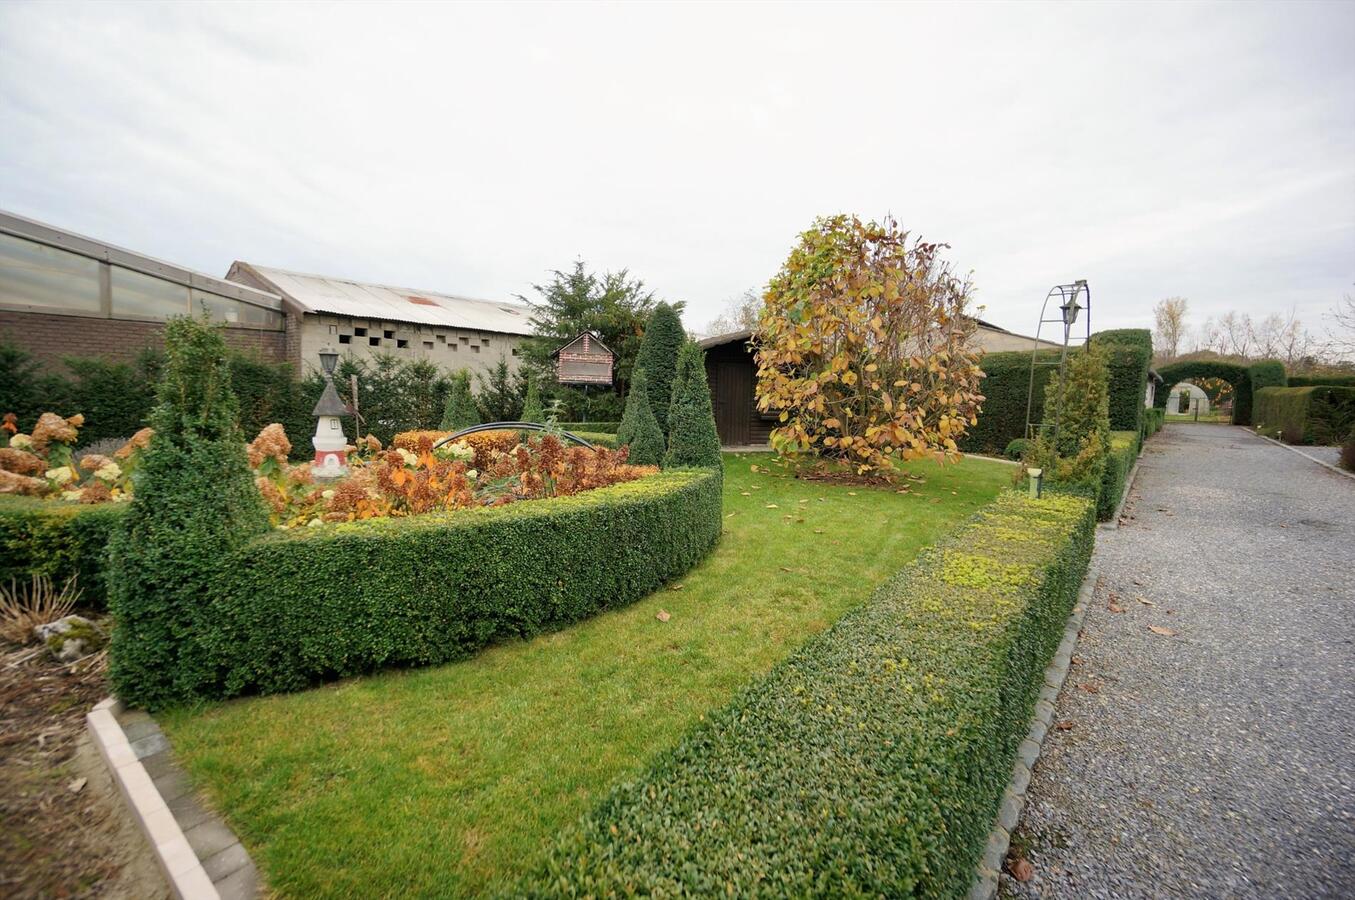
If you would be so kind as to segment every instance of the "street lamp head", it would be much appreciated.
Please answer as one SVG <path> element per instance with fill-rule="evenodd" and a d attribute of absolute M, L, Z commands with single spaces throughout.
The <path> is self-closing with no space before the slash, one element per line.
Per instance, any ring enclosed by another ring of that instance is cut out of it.
<path fill-rule="evenodd" d="M 319 352 L 319 355 L 324 373 L 329 376 L 333 375 L 335 370 L 338 358 L 338 353 L 330 348 L 325 348 Z"/>

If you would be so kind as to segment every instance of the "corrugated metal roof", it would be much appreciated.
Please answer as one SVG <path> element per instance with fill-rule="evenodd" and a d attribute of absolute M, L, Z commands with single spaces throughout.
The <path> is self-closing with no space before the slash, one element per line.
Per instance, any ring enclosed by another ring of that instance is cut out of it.
<path fill-rule="evenodd" d="M 249 270 L 279 293 L 310 312 L 331 314 L 355 318 L 403 322 L 511 334 L 527 335 L 532 333 L 530 308 L 521 304 L 463 297 L 431 291 L 362 282 L 254 265 L 237 261 L 235 265 Z"/>

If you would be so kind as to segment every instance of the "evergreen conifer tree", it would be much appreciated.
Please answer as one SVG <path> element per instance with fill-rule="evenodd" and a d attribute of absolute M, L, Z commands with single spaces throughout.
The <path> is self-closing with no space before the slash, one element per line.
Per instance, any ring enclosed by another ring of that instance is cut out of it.
<path fill-rule="evenodd" d="M 627 398 L 625 410 L 617 436 L 617 445 L 629 445 L 628 462 L 637 465 L 660 465 L 665 449 L 664 438 L 651 407 L 647 387 L 647 374 L 643 368 L 637 368 L 633 373 L 630 393 Z"/>
<path fill-rule="evenodd" d="M 545 416 L 538 389 L 536 379 L 529 377 L 527 381 L 526 394 L 520 421 L 535 423 L 545 423 Z"/>
<path fill-rule="evenodd" d="M 645 369 L 648 383 L 648 392 L 651 408 L 666 439 L 669 434 L 668 409 L 671 401 L 679 351 L 687 341 L 679 314 L 672 306 L 666 303 L 659 303 L 655 308 L 648 321 L 636 359 L 636 367 Z"/>
<path fill-rule="evenodd" d="M 456 373 L 453 377 L 441 423 L 442 430 L 455 432 L 481 423 L 480 415 L 471 392 L 470 377 L 469 372 L 463 371 Z"/>
<path fill-rule="evenodd" d="M 663 463 L 664 467 L 721 467 L 720 443 L 713 415 L 713 407 L 704 364 L 704 353 L 696 343 L 688 341 L 680 349 L 672 393 L 668 419 L 670 429 L 668 447 Z"/>
<path fill-rule="evenodd" d="M 213 589 L 228 568 L 233 550 L 269 529 L 267 515 L 247 461 L 244 438 L 238 427 L 238 402 L 231 388 L 227 350 L 221 331 L 205 319 L 171 318 L 165 329 L 166 358 L 151 422 L 155 433 L 139 464 L 133 501 L 111 542 L 107 580 L 110 609 L 115 618 L 109 671 L 114 690 L 128 705 L 155 708 L 213 693 L 219 674 L 201 637 L 214 631 L 209 619 Z"/>

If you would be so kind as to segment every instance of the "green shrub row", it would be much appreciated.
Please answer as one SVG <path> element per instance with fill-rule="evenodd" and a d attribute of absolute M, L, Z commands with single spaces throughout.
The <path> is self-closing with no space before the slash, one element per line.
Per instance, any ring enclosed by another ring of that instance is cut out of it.
<path fill-rule="evenodd" d="M 614 449 L 618 447 L 617 435 L 613 433 L 577 431 L 571 431 L 571 433 L 586 440 L 592 444 Z"/>
<path fill-rule="evenodd" d="M 369 672 L 383 667 L 431 665 L 463 657 L 494 641 L 538 634 L 635 601 L 689 570 L 713 547 L 722 529 L 720 472 L 672 469 L 651 477 L 567 497 L 455 513 L 370 521 L 271 533 L 237 550 L 211 600 L 212 611 L 198 638 L 218 673 L 214 695 L 296 690 L 323 680 Z"/>
<path fill-rule="evenodd" d="M 35 575 L 49 576 L 58 587 L 73 576 L 82 592 L 80 605 L 100 609 L 106 608 L 105 554 L 111 535 L 128 508 L 123 504 L 86 505 L 12 496 L 0 496 L 0 584 L 25 583 Z"/>
<path fill-rule="evenodd" d="M 1310 386 L 1306 387 L 1265 387 L 1257 392 L 1254 403 L 1254 420 L 1257 428 L 1267 435 L 1278 437 L 1291 444 L 1339 444 L 1355 429 L 1355 387 L 1331 386 Z"/>
<path fill-rule="evenodd" d="M 1333 375 L 1329 376 L 1288 376 L 1286 387 L 1332 386 L 1355 387 L 1355 375 Z"/>
<path fill-rule="evenodd" d="M 1157 408 L 1166 409 L 1171 388 L 1182 381 L 1212 378 L 1220 378 L 1229 382 L 1233 388 L 1233 403 L 1232 424 L 1253 424 L 1253 399 L 1256 392 L 1265 387 L 1284 387 L 1287 383 L 1283 364 L 1274 360 L 1263 360 L 1247 365 L 1217 360 L 1191 360 L 1163 366 L 1158 372 L 1165 381 L 1156 394 L 1154 403 Z"/>
<path fill-rule="evenodd" d="M 577 433 L 587 432 L 592 433 L 607 433 L 615 435 L 620 427 L 620 421 L 590 421 L 588 422 L 559 422 L 557 426 L 566 431 Z"/>
<path fill-rule="evenodd" d="M 1111 520 L 1124 494 L 1129 474 L 1137 458 L 1141 444 L 1139 432 L 1118 430 L 1111 433 L 1110 447 L 1097 500 L 1097 518 L 1101 521 Z"/>
<path fill-rule="evenodd" d="M 1056 649 L 1088 565 L 1094 533 L 1093 504 L 1084 498 L 1050 492 L 1037 501 L 1013 491 L 1003 494 L 842 618 L 701 724 L 635 780 L 617 786 L 575 826 L 562 833 L 542 867 L 513 892 L 524 896 L 965 896 L 988 836 L 1040 689 L 1043 670 Z"/>
<path fill-rule="evenodd" d="M 1110 427 L 1114 430 L 1125 430 L 1137 433 L 1141 430 L 1147 380 L 1152 357 L 1151 331 L 1145 329 L 1122 329 L 1095 333 L 1091 339 L 1106 351 L 1109 370 L 1109 411 Z"/>

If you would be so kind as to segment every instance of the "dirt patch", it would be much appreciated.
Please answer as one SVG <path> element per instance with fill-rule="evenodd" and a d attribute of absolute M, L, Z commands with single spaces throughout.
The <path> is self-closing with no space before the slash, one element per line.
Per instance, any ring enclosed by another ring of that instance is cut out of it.
<path fill-rule="evenodd" d="M 170 896 L 146 843 L 126 811 L 111 778 L 85 730 L 84 717 L 91 707 L 108 695 L 103 656 L 95 656 L 68 666 L 55 663 L 42 647 L 25 647 L 2 641 L 0 653 L 0 895 L 13 898 L 66 897 L 156 898 Z"/>

